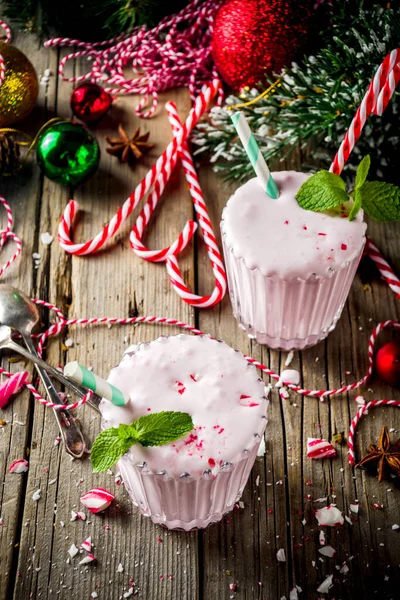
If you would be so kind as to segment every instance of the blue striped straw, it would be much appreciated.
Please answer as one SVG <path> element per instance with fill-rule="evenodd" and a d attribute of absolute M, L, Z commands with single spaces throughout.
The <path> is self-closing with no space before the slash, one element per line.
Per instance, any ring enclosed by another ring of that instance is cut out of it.
<path fill-rule="evenodd" d="M 270 198 L 275 199 L 279 198 L 279 190 L 263 157 L 258 145 L 242 112 L 237 112 L 230 116 L 240 139 L 253 167 L 259 181 L 265 191 Z"/>

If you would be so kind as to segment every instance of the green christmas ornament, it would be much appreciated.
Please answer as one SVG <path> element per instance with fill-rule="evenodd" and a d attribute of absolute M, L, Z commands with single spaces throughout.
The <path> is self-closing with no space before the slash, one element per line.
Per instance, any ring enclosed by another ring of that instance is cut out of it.
<path fill-rule="evenodd" d="M 96 172 L 100 158 L 100 150 L 97 140 L 83 125 L 69 121 L 58 121 L 46 127 L 39 135 L 36 148 L 38 163 L 43 173 L 50 179 L 60 183 L 74 187 L 82 183 Z"/>

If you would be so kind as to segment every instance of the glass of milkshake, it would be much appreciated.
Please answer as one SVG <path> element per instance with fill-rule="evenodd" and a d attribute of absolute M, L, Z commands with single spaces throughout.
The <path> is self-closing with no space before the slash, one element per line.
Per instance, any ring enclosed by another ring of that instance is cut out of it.
<path fill-rule="evenodd" d="M 119 365 L 112 370 L 108 380 L 130 398 L 130 402 L 121 408 L 104 399 L 100 407 L 103 419 L 103 428 L 116 427 L 122 423 L 129 424 L 143 415 L 163 411 L 177 411 L 188 413 L 192 418 L 195 427 L 188 435 L 174 442 L 162 446 L 146 447 L 136 444 L 119 460 L 118 467 L 132 500 L 144 515 L 150 516 L 153 522 L 169 527 L 187 530 L 204 527 L 221 519 L 225 513 L 231 511 L 241 495 L 256 457 L 266 425 L 267 400 L 264 386 L 255 369 L 240 352 L 234 350 L 224 343 L 205 336 L 178 335 L 166 337 L 128 349 Z"/>
<path fill-rule="evenodd" d="M 364 248 L 366 227 L 361 210 L 352 222 L 337 213 L 315 212 L 302 209 L 296 200 L 296 195 L 302 185 L 310 175 L 293 171 L 282 171 L 271 174 L 279 190 L 279 196 L 276 200 L 269 197 L 256 178 L 250 180 L 236 191 L 229 200 L 223 212 L 221 228 L 230 295 L 234 314 L 240 325 L 251 338 L 274 349 L 303 349 L 324 339 L 335 327 L 344 306 Z"/>

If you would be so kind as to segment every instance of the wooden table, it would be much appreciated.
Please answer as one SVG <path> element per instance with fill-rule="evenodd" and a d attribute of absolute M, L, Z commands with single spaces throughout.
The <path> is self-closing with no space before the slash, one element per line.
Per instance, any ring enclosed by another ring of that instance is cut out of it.
<path fill-rule="evenodd" d="M 322 402 L 292 394 L 284 402 L 272 391 L 264 457 L 258 457 L 242 499 L 244 507 L 233 511 L 219 524 L 197 533 L 169 532 L 138 514 L 122 486 L 115 485 L 115 473 L 93 476 L 89 460 L 72 461 L 55 441 L 57 429 L 53 413 L 34 401 L 25 390 L 0 416 L 7 424 L 0 428 L 0 514 L 5 525 L 0 528 L 0 598 L 85 600 L 95 591 L 101 600 L 118 600 L 132 588 L 141 600 L 215 600 L 280 600 L 297 586 L 298 598 L 318 599 L 317 586 L 331 573 L 335 584 L 328 596 L 335 599 L 399 598 L 400 532 L 391 528 L 400 521 L 399 492 L 390 481 L 379 485 L 375 477 L 348 466 L 346 445 L 339 446 L 336 460 L 312 461 L 306 457 L 306 437 L 332 438 L 333 433 L 348 431 L 350 419 L 356 413 L 355 395 L 360 392 L 367 398 L 400 398 L 399 392 L 374 379 L 370 388 Z M 55 239 L 49 247 L 42 244 L 39 233 L 49 232 L 56 237 L 59 218 L 69 198 L 67 190 L 43 178 L 32 159 L 15 179 L 2 179 L 1 191 L 15 211 L 15 231 L 23 240 L 23 256 L 2 278 L 32 295 L 55 303 L 69 317 L 156 315 L 175 317 L 196 326 L 260 360 L 279 373 L 287 356 L 252 343 L 239 329 L 232 315 L 228 296 L 213 310 L 195 310 L 181 301 L 171 288 L 164 266 L 139 260 L 129 248 L 128 233 L 133 217 L 105 252 L 86 258 L 73 258 L 62 251 Z M 75 191 L 85 213 L 74 235 L 76 240 L 88 240 L 109 220 L 172 137 L 162 102 L 174 98 L 183 117 L 191 106 L 185 90 L 162 95 L 156 118 L 139 122 L 132 110 L 138 98 L 118 99 L 111 112 L 95 130 L 102 149 L 101 168 L 92 180 Z M 399 317 L 398 301 L 388 287 L 380 281 L 374 267 L 366 260 L 356 278 L 338 326 L 325 342 L 294 356 L 292 366 L 301 372 L 302 382 L 310 388 L 324 388 L 358 380 L 367 368 L 366 345 L 373 326 L 379 321 Z M 47 360 L 55 365 L 77 359 L 105 377 L 129 344 L 177 332 L 174 328 L 149 325 L 136 327 L 100 326 L 71 329 L 48 345 Z M 34 37 L 19 34 L 15 42 L 31 59 L 40 75 L 48 67 L 53 75 L 47 88 L 41 85 L 38 107 L 22 128 L 33 133 L 54 114 L 70 117 L 69 98 L 72 86 L 56 79 L 57 51 L 45 51 Z M 175 171 L 147 238 L 151 247 L 163 247 L 172 241 L 187 219 L 193 217 L 193 209 L 181 169 Z M 151 134 L 154 150 L 132 170 L 105 153 L 105 137 L 115 132 L 119 120 L 130 130 L 139 125 Z M 184 276 L 191 289 L 207 294 L 214 285 L 202 237 L 198 236 L 180 259 Z M 319 531 L 313 510 L 326 504 L 308 500 L 327 497 L 352 519 L 339 528 L 325 528 L 327 542 L 337 550 L 334 558 L 324 558 L 319 552 Z M 400 426 L 400 410 L 375 409 L 361 421 L 356 444 L 358 458 L 369 442 L 376 441 L 383 423 L 393 428 L 392 439 L 397 439 Z M 79 495 L 96 486 L 104 486 L 117 495 L 115 503 L 104 514 L 70 522 L 71 510 L 79 510 Z M 230 188 L 205 168 L 200 170 L 202 185 L 216 231 Z M 384 226 L 371 223 L 369 232 L 391 263 L 400 271 L 400 244 L 397 225 Z M 97 563 L 78 567 L 78 556 L 67 565 L 68 548 L 91 536 Z M 85 431 L 92 440 L 99 430 L 100 417 L 86 406 L 78 412 Z M 13 459 L 29 457 L 30 471 L 22 476 L 7 473 Z M 9 364 L 9 354 L 3 352 L 2 365 L 13 370 L 32 367 L 22 361 Z M 301 154 L 298 150 L 286 166 L 301 167 Z M 359 500 L 359 516 L 350 514 L 349 505 Z M 283 547 L 287 562 L 277 562 L 276 553 Z M 40 263 L 36 270 L 32 254 L 40 253 Z M 39 502 L 32 501 L 33 493 L 42 490 Z M 49 314 L 43 311 L 43 325 L 49 324 Z M 65 349 L 65 338 L 73 339 L 73 346 Z M 344 562 L 350 570 L 346 574 L 339 572 Z M 383 511 L 372 507 L 372 503 L 383 504 Z M 390 332 L 379 340 L 391 339 Z M 77 65 L 77 75 L 85 65 Z"/>

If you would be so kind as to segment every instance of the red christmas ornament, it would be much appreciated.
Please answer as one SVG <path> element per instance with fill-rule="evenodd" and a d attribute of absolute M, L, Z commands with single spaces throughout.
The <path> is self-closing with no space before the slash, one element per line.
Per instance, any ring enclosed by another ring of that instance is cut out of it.
<path fill-rule="evenodd" d="M 212 55 L 218 71 L 227 84 L 237 90 L 245 85 L 252 86 L 265 80 L 265 75 L 280 71 L 282 67 L 289 65 L 298 55 L 308 40 L 312 15 L 315 13 L 314 5 L 316 0 L 226 0 L 222 5 L 216 17 L 212 42 Z"/>
<path fill-rule="evenodd" d="M 112 102 L 112 97 L 99 85 L 92 83 L 81 83 L 72 93 L 70 101 L 71 108 L 75 116 L 86 123 L 97 121 L 106 114 L 110 107 Z"/>
<path fill-rule="evenodd" d="M 376 355 L 375 362 L 375 368 L 376 372 L 381 379 L 394 387 L 400 387 L 400 342 L 396 341 L 392 341 L 380 348 Z"/>

